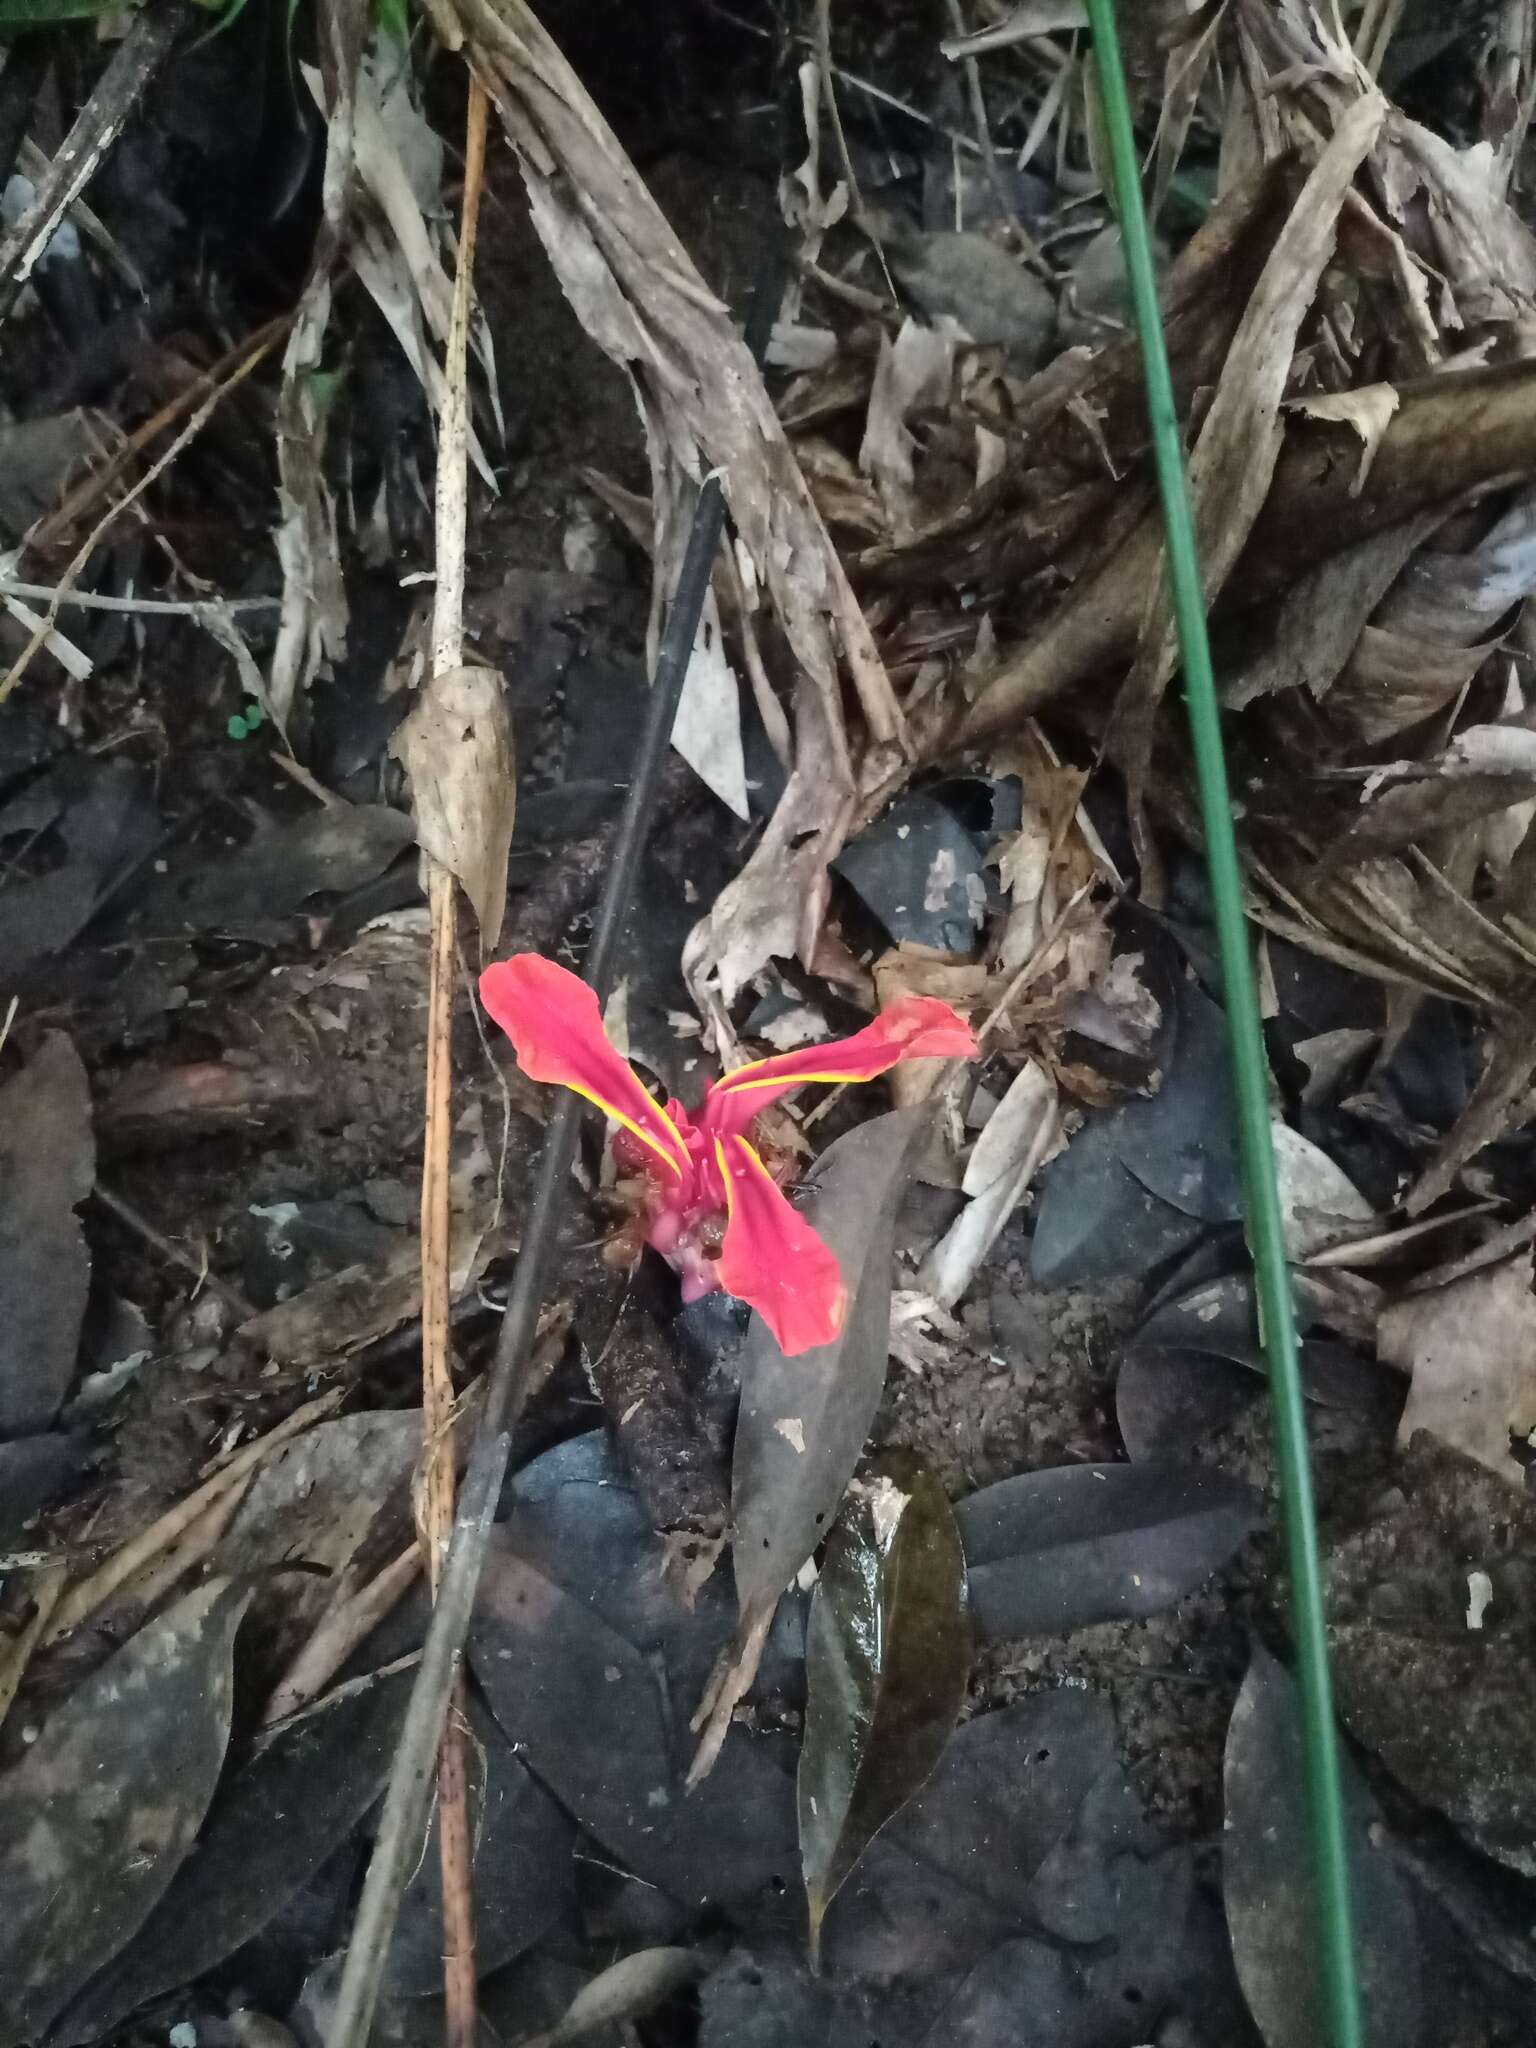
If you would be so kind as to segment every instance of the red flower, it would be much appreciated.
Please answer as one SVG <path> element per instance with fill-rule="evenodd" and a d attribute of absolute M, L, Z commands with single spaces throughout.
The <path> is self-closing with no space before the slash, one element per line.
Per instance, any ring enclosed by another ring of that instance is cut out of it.
<path fill-rule="evenodd" d="M 933 998 L 905 997 L 852 1037 L 740 1067 L 709 1086 L 696 1115 L 673 1099 L 663 1109 L 606 1039 L 595 993 L 573 973 L 537 955 L 522 954 L 484 970 L 479 987 L 486 1010 L 513 1041 L 519 1065 L 531 1079 L 570 1087 L 619 1123 L 613 1150 L 620 1165 L 646 1174 L 647 1239 L 682 1275 L 684 1300 L 694 1300 L 718 1285 L 758 1310 L 786 1356 L 828 1343 L 842 1327 L 848 1296 L 834 1255 L 789 1202 L 747 1136 L 759 1111 L 801 1084 L 871 1080 L 902 1060 L 920 1057 L 973 1057 L 978 1049 L 970 1027 L 946 1004 Z"/>

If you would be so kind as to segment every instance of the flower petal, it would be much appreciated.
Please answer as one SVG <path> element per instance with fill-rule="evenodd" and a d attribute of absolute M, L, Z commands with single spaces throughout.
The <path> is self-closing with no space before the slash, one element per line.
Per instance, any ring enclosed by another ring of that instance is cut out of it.
<path fill-rule="evenodd" d="M 487 967 L 479 979 L 480 996 L 488 1013 L 513 1042 L 519 1066 L 532 1080 L 566 1086 L 597 1105 L 655 1154 L 674 1177 L 687 1178 L 691 1162 L 678 1128 L 606 1038 L 595 992 L 574 973 L 538 955 L 526 953 Z"/>
<path fill-rule="evenodd" d="M 848 1038 L 780 1055 L 733 1070 L 708 1089 L 698 1123 L 716 1135 L 744 1132 L 758 1112 L 789 1090 L 813 1082 L 863 1082 L 876 1077 L 903 1060 L 921 1057 L 974 1057 L 979 1049 L 970 1027 L 949 1005 L 935 998 L 911 996 L 898 1000 L 869 1025 Z"/>
<path fill-rule="evenodd" d="M 847 1309 L 847 1295 L 836 1257 L 784 1195 L 751 1145 L 739 1135 L 716 1141 L 716 1155 L 725 1187 L 728 1220 L 717 1268 L 721 1287 L 758 1311 L 786 1357 L 830 1343 L 841 1330 Z"/>

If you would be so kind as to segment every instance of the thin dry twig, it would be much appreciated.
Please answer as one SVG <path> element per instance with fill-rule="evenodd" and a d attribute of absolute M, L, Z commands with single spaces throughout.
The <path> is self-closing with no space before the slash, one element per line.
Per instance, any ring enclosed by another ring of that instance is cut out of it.
<path fill-rule="evenodd" d="M 0 1721 L 2 1725 L 15 1698 L 35 1650 L 39 1645 L 63 1594 L 68 1574 L 66 1561 L 62 1560 L 40 1572 L 32 1588 L 33 1613 L 21 1630 L 0 1648 Z"/>
<path fill-rule="evenodd" d="M 334 1600 L 273 1691 L 262 1716 L 262 1726 L 272 1726 L 316 1700 L 354 1651 L 393 1610 L 418 1577 L 425 1561 L 419 1544 L 415 1540 L 365 1584 L 354 1587 L 346 1574 Z"/>
<path fill-rule="evenodd" d="M 426 1445 L 420 1532 L 434 1597 L 452 1530 L 454 1510 L 454 1392 L 450 1368 L 451 1226 L 449 1178 L 451 1125 L 451 1013 L 456 961 L 456 883 L 450 870 L 431 860 L 429 882 L 432 942 L 426 1053 L 426 1122 L 421 1205 L 423 1416 Z M 468 461 L 467 341 L 472 303 L 472 277 L 486 143 L 488 101 L 473 75 L 470 82 L 460 237 L 446 359 L 436 486 L 436 567 L 432 643 L 433 677 L 445 677 L 462 666 Z M 438 1756 L 438 1825 L 442 1888 L 446 2040 L 449 2048 L 476 2048 L 477 2022 L 471 1851 L 465 1767 L 466 1729 L 461 1676 L 455 1691 Z"/>
<path fill-rule="evenodd" d="M 158 1229 L 134 1206 L 98 1179 L 92 1190 L 93 1198 L 122 1224 L 164 1259 L 187 1273 L 203 1288 L 215 1295 L 244 1323 L 258 1314 L 255 1306 L 236 1288 L 209 1270 L 206 1261 L 197 1259 L 181 1245 Z"/>
<path fill-rule="evenodd" d="M 37 181 L 32 201 L 0 241 L 0 323 L 7 317 L 60 218 L 91 179 L 190 16 L 183 0 L 165 0 L 165 4 L 141 8 L 47 170 Z"/>
<path fill-rule="evenodd" d="M 335 1389 L 295 1411 L 262 1438 L 246 1446 L 200 1486 L 106 1559 L 91 1575 L 69 1590 L 54 1612 L 43 1640 L 48 1644 L 77 1627 L 106 1602 L 123 1584 L 175 1544 L 214 1501 L 242 1486 L 247 1476 L 281 1447 L 335 1411 L 344 1397 L 345 1389 Z"/>
<path fill-rule="evenodd" d="M 137 501 L 204 426 L 224 397 L 255 370 L 270 348 L 271 342 L 248 353 L 223 383 L 213 388 L 184 426 L 120 501 L 113 503 L 93 527 L 64 570 L 46 611 L 19 655 L 0 683 L 0 704 L 10 694 L 53 629 L 60 608 L 108 528 Z"/>

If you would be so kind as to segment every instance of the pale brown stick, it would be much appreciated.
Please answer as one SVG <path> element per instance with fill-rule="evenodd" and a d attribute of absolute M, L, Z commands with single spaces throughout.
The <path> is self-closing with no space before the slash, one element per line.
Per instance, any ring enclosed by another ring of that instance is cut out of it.
<path fill-rule="evenodd" d="M 295 1411 L 264 1437 L 245 1447 L 193 1492 L 104 1561 L 95 1572 L 70 1590 L 56 1609 L 44 1639 L 48 1644 L 76 1627 L 104 1604 L 127 1580 L 176 1543 L 212 1502 L 235 1488 L 277 1449 L 333 1412 L 343 1399 L 345 1389 L 336 1389 Z"/>
<path fill-rule="evenodd" d="M 39 1575 L 33 1587 L 34 1612 L 22 1629 L 0 1649 L 0 1724 L 4 1720 L 15 1698 L 34 1651 L 40 1642 L 63 1593 L 67 1575 L 67 1568 L 62 1560 Z"/>
<path fill-rule="evenodd" d="M 427 1026 L 425 1129 L 421 1214 L 423 1419 L 426 1448 L 420 1531 L 434 1598 L 452 1531 L 455 1482 L 453 1446 L 454 1393 L 450 1369 L 451 1263 L 450 1245 L 451 1015 L 456 959 L 455 879 L 447 870 L 432 862 L 428 882 L 432 940 Z M 445 363 L 445 393 L 440 422 L 436 494 L 436 571 L 432 643 L 433 675 L 443 675 L 462 665 L 467 495 L 467 339 L 471 308 L 473 267 L 487 128 L 487 99 L 476 78 L 470 79 L 460 239 Z M 463 1683 L 460 1675 L 444 1729 L 437 1765 L 438 1829 L 441 1874 L 446 2048 L 476 2048 L 478 2029 Z"/>
<path fill-rule="evenodd" d="M 273 1692 L 262 1715 L 262 1726 L 269 1726 L 292 1715 L 315 1700 L 355 1650 L 392 1611 L 420 1574 L 423 1563 L 422 1549 L 414 1540 L 402 1553 L 384 1567 L 367 1584 L 347 1592 L 330 1607 Z"/>
<path fill-rule="evenodd" d="M 146 1615 L 172 1587 L 210 1556 L 233 1519 L 255 1479 L 250 1473 L 209 1503 L 202 1512 L 157 1559 L 118 1588 L 117 1599 Z"/>

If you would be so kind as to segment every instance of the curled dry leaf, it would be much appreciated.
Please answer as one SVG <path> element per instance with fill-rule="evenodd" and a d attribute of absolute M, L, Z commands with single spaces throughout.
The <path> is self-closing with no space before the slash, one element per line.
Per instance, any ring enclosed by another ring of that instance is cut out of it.
<path fill-rule="evenodd" d="M 811 1607 L 806 1644 L 807 1704 L 798 1780 L 799 1830 L 814 1955 L 825 1910 L 871 1840 L 929 1778 L 951 1733 L 965 1696 L 971 1656 L 964 1557 L 952 1510 L 935 1475 L 913 1460 L 903 1458 L 852 1484 L 828 1542 Z"/>
<path fill-rule="evenodd" d="M 707 1013 L 716 995 L 726 1004 L 770 956 L 810 950 L 824 897 L 824 869 L 851 820 L 855 781 L 843 719 L 841 676 L 846 674 L 874 747 L 876 767 L 889 767 L 908 746 L 905 723 L 875 643 L 744 341 L 664 218 L 576 75 L 524 0 L 454 0 L 454 10 L 520 161 L 536 229 L 583 327 L 635 380 L 650 449 L 658 583 L 664 586 L 670 555 L 666 542 L 685 476 L 720 474 L 738 542 L 805 678 L 797 709 L 797 768 L 777 815 L 742 874 L 721 895 L 691 944 L 687 967 Z"/>
<path fill-rule="evenodd" d="M 1057 1088 L 1053 1077 L 1035 1060 L 1027 1059 L 984 1128 L 967 1163 L 962 1188 L 970 1200 L 924 1261 L 917 1284 L 945 1308 L 952 1307 L 968 1286 L 1039 1169 L 1061 1150 L 1064 1140 Z"/>
<path fill-rule="evenodd" d="M 0 1784 L 0 1884 L 7 1906 L 0 1924 L 0 2040 L 12 2044 L 37 2041 L 81 1986 L 137 1931 L 174 1876 L 203 1821 L 223 1760 L 230 1730 L 233 1641 L 251 1590 L 216 1578 L 187 1596 L 136 1635 L 57 1709 L 32 1747 Z"/>
<path fill-rule="evenodd" d="M 1532 1293 L 1532 1258 L 1529 1250 L 1430 1294 L 1417 1294 L 1385 1308 L 1377 1328 L 1380 1356 L 1412 1374 L 1410 1388 L 1398 1435 L 1405 1445 L 1418 1430 L 1427 1430 L 1523 1489 L 1524 1471 L 1511 1455 L 1510 1435 L 1527 1436 L 1536 1424 L 1536 1299 Z"/>
<path fill-rule="evenodd" d="M 599 2030 L 644 2016 L 672 1995 L 705 1974 L 707 1963 L 703 1953 L 686 1947 L 656 1947 L 625 1956 L 596 1975 L 577 1993 L 563 2017 L 551 2030 L 527 2038 L 523 2048 L 557 2048 L 590 2037 Z"/>
<path fill-rule="evenodd" d="M 1399 404 L 1398 390 L 1390 384 L 1378 383 L 1345 392 L 1310 396 L 1290 401 L 1291 408 L 1311 418 L 1345 422 L 1357 431 L 1362 443 L 1360 462 L 1350 487 L 1350 495 L 1357 497 L 1363 489 L 1381 439 Z"/>
<path fill-rule="evenodd" d="M 516 772 L 510 712 L 500 674 L 490 668 L 465 666 L 433 674 L 423 684 L 416 705 L 392 741 L 391 750 L 403 763 L 411 782 L 418 839 L 425 854 L 458 879 L 474 909 L 479 927 L 482 958 L 488 958 L 497 944 L 503 920 L 516 802 Z"/>
<path fill-rule="evenodd" d="M 1302 190 L 1251 297 L 1190 461 L 1190 487 L 1207 603 L 1221 591 L 1267 497 L 1285 434 L 1279 410 L 1291 369 L 1297 333 L 1333 251 L 1340 209 L 1387 116 L 1387 102 L 1368 94 L 1345 116 Z M 1138 809 L 1150 756 L 1153 717 L 1176 662 L 1176 641 L 1162 574 L 1151 580 L 1135 665 L 1122 694 L 1126 720 L 1121 747 Z"/>

